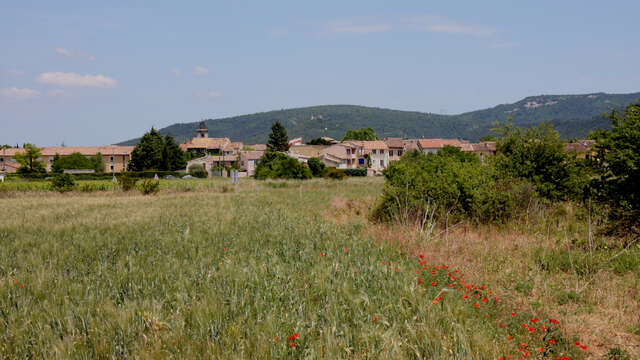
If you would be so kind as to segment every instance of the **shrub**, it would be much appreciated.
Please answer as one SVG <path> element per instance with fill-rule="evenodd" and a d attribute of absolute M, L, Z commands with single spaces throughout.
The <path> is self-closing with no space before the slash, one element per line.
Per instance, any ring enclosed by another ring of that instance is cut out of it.
<path fill-rule="evenodd" d="M 357 177 L 362 177 L 367 176 L 367 168 L 357 168 L 353 169 L 344 169 L 344 173 L 348 176 Z"/>
<path fill-rule="evenodd" d="M 206 170 L 199 164 L 191 164 L 193 165 L 189 166 L 188 173 L 193 176 L 199 178 L 206 178 L 208 175 Z"/>
<path fill-rule="evenodd" d="M 255 171 L 255 178 L 263 180 L 269 178 L 294 179 L 310 179 L 312 176 L 311 170 L 307 166 L 288 156 L 282 153 L 271 152 L 269 151 L 263 155 L 258 164 Z"/>
<path fill-rule="evenodd" d="M 311 172 L 314 177 L 323 177 L 325 173 L 326 169 L 326 168 L 325 164 L 320 161 L 317 157 L 313 157 L 308 160 L 307 164 Z"/>
<path fill-rule="evenodd" d="M 343 179 L 347 176 L 343 170 L 334 168 L 329 168 L 329 170 L 327 171 L 325 176 L 330 179 L 338 180 L 342 180 Z"/>
<path fill-rule="evenodd" d="M 145 179 L 140 183 L 139 188 L 140 192 L 145 195 L 151 195 L 156 193 L 160 190 L 159 189 L 160 182 L 155 180 L 149 179 Z"/>
<path fill-rule="evenodd" d="M 125 175 L 122 175 L 117 179 L 120 186 L 123 191 L 129 191 L 135 188 L 135 186 L 137 179 L 134 177 L 128 174 L 123 174 Z"/>
<path fill-rule="evenodd" d="M 75 186 L 75 182 L 71 174 L 63 173 L 64 174 L 59 174 L 53 177 L 51 181 L 51 185 L 52 189 L 61 193 L 73 190 L 74 186 Z"/>

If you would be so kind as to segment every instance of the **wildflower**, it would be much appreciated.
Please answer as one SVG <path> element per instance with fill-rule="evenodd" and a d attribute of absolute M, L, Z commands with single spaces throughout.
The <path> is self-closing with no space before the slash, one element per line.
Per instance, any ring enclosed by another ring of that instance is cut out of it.
<path fill-rule="evenodd" d="M 381 265 L 385 265 L 385 261 L 381 261 Z"/>
<path fill-rule="evenodd" d="M 291 347 L 295 347 L 295 342 L 292 342 L 288 345 Z"/>
<path fill-rule="evenodd" d="M 13 282 L 13 285 L 17 285 L 17 281 L 15 279 Z"/>
<path fill-rule="evenodd" d="M 463 297 L 465 300 L 469 298 L 469 296 L 468 295 L 464 295 Z"/>
<path fill-rule="evenodd" d="M 587 348 L 587 346 L 583 345 L 582 345 L 579 347 L 583 350 L 586 350 Z"/>
<path fill-rule="evenodd" d="M 436 286 L 436 282 L 435 281 L 431 283 L 432 286 Z"/>
<path fill-rule="evenodd" d="M 511 314 L 512 317 L 515 317 L 516 315 L 515 311 L 514 313 L 513 311 Z"/>
<path fill-rule="evenodd" d="M 524 323 L 523 325 L 522 323 L 522 328 L 528 328 L 528 324 Z"/>
<path fill-rule="evenodd" d="M 581 345 L 580 342 L 577 341 L 573 343 L 577 346 L 580 346 Z"/>
<path fill-rule="evenodd" d="M 24 287 L 23 283 L 22 285 L 21 283 L 20 288 L 23 289 Z"/>
<path fill-rule="evenodd" d="M 373 321 L 376 322 L 378 321 L 378 317 L 377 316 L 373 318 Z"/>
<path fill-rule="evenodd" d="M 547 342 L 551 345 L 553 345 L 557 344 L 556 340 L 552 339 Z"/>
<path fill-rule="evenodd" d="M 324 257 L 324 253 L 320 253 L 320 256 L 323 257 Z"/>
<path fill-rule="evenodd" d="M 449 284 L 448 287 L 453 288 L 454 286 L 454 284 Z"/>
<path fill-rule="evenodd" d="M 419 257 L 420 259 L 424 259 L 424 255 L 420 254 Z"/>
<path fill-rule="evenodd" d="M 544 347 L 543 349 L 542 347 L 537 350 L 541 353 L 545 352 L 544 351 Z"/>
<path fill-rule="evenodd" d="M 289 340 L 293 340 L 298 339 L 299 335 L 298 333 L 295 333 L 289 337 Z"/>
<path fill-rule="evenodd" d="M 513 337 L 511 336 L 506 337 L 509 339 L 507 340 L 513 340 Z"/>
<path fill-rule="evenodd" d="M 500 323 L 499 326 L 500 328 L 504 328 L 506 326 L 502 323 Z"/>
<path fill-rule="evenodd" d="M 479 308 L 480 306 L 480 305 L 476 303 L 475 305 L 474 303 L 474 307 Z"/>
<path fill-rule="evenodd" d="M 533 323 L 536 323 L 539 319 L 538 318 L 535 318 L 531 319 L 532 324 Z"/>
<path fill-rule="evenodd" d="M 276 336 L 275 339 L 276 343 L 277 342 L 280 340 L 279 337 Z"/>
<path fill-rule="evenodd" d="M 543 331 L 547 331 L 549 329 L 544 326 L 541 326 L 541 330 Z"/>
<path fill-rule="evenodd" d="M 552 318 L 549 318 L 549 322 L 553 323 L 554 324 L 560 324 L 560 321 L 557 320 Z"/>
<path fill-rule="evenodd" d="M 570 357 L 566 356 L 562 357 L 558 357 L 557 360 L 571 360 Z"/>
<path fill-rule="evenodd" d="M 358 274 L 358 270 L 354 270 L 354 274 Z"/>
<path fill-rule="evenodd" d="M 345 248 L 345 252 L 349 252 L 349 248 Z"/>
<path fill-rule="evenodd" d="M 535 328 L 532 327 L 527 330 L 531 333 L 535 332 Z"/>
<path fill-rule="evenodd" d="M 487 302 L 488 301 L 488 297 L 487 299 L 486 297 L 481 300 L 483 302 Z"/>
<path fill-rule="evenodd" d="M 439 300 L 435 299 L 431 302 L 434 304 L 438 304 L 438 301 Z"/>

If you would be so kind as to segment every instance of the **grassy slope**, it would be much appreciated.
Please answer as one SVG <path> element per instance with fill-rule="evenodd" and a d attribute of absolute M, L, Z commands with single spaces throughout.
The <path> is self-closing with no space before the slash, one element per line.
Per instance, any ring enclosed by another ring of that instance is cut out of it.
<path fill-rule="evenodd" d="M 431 302 L 441 287 L 416 286 L 415 260 L 405 256 L 394 247 L 372 241 L 361 232 L 368 225 L 360 219 L 341 225 L 323 218 L 334 196 L 368 197 L 378 192 L 380 180 L 352 179 L 345 183 L 307 182 L 300 186 L 287 182 L 282 188 L 244 180 L 235 192 L 225 192 L 221 181 L 207 191 L 174 193 L 166 189 L 154 197 L 109 192 L 100 194 L 9 194 L 2 202 L 6 211 L 0 219 L 0 319 L 3 329 L 0 338 L 0 353 L 6 358 L 113 358 L 204 357 L 279 358 L 288 357 L 333 358 L 493 358 L 512 348 L 506 344 L 505 333 L 483 320 L 476 310 L 454 297 L 434 306 Z M 296 331 L 300 336 L 292 348 L 287 338 Z M 380 266 L 380 261 L 393 261 L 393 267 Z M 444 274 L 433 278 L 444 283 Z"/>

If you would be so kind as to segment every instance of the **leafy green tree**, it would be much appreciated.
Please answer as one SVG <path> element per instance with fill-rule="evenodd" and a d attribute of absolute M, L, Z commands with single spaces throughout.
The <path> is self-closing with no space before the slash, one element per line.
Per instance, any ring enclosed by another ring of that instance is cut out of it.
<path fill-rule="evenodd" d="M 362 128 L 358 130 L 348 130 L 342 140 L 343 141 L 351 140 L 368 141 L 379 140 L 378 136 L 375 131 L 371 128 Z"/>
<path fill-rule="evenodd" d="M 39 148 L 32 144 L 26 143 L 23 147 L 26 151 L 22 153 L 16 153 L 15 160 L 22 165 L 18 170 L 19 173 L 24 174 L 45 173 L 46 170 L 41 160 L 39 160 L 42 156 Z"/>
<path fill-rule="evenodd" d="M 157 170 L 161 169 L 163 165 L 163 152 L 164 142 L 162 137 L 156 129 L 152 128 L 150 131 L 144 134 L 140 141 L 135 147 L 131 154 L 131 157 L 128 168 L 132 171 Z"/>
<path fill-rule="evenodd" d="M 63 193 L 69 191 L 73 190 L 75 186 L 75 182 L 72 175 L 64 173 L 65 174 L 56 174 L 51 181 L 51 185 L 53 190 Z"/>
<path fill-rule="evenodd" d="M 306 143 L 309 145 L 331 145 L 333 144 L 329 141 L 322 138 L 317 138 L 313 139 Z"/>
<path fill-rule="evenodd" d="M 278 120 L 271 126 L 271 131 L 267 144 L 267 151 L 278 151 L 285 152 L 289 149 L 288 138 L 286 130 L 282 124 Z"/>
<path fill-rule="evenodd" d="M 609 207 L 609 218 L 614 226 L 610 229 L 628 234 L 640 235 L 640 103 L 628 105 L 622 115 L 614 111 L 609 115 L 613 126 L 611 131 L 600 131 L 594 134 L 597 139 L 595 165 L 601 176 L 595 181 L 593 187 L 599 197 L 600 201 Z"/>
<path fill-rule="evenodd" d="M 99 153 L 88 158 L 78 152 L 75 152 L 67 156 L 61 156 L 57 154 L 54 157 L 52 165 L 52 172 L 56 173 L 60 173 L 68 169 L 91 169 L 98 173 L 104 172 L 104 162 L 101 154 Z"/>
<path fill-rule="evenodd" d="M 497 149 L 496 166 L 505 178 L 512 177 L 527 179 L 533 183 L 537 192 L 542 196 L 553 201 L 564 200 L 581 196 L 587 184 L 587 178 L 574 158 L 564 151 L 564 144 L 558 132 L 554 130 L 550 123 L 541 123 L 538 127 L 526 128 L 514 127 L 510 121 L 497 130 L 501 135 L 497 142 Z"/>
<path fill-rule="evenodd" d="M 310 159 L 309 157 L 307 164 L 311 172 L 314 177 L 323 177 L 326 170 L 326 168 L 325 164 L 320 161 L 317 157 L 311 157 Z"/>
<path fill-rule="evenodd" d="M 169 135 L 165 135 L 163 145 L 163 161 L 161 170 L 170 171 L 174 171 L 184 169 L 186 166 L 186 160 L 185 153 L 181 150 L 179 146 L 175 141 L 173 137 Z"/>
<path fill-rule="evenodd" d="M 311 170 L 306 166 L 295 159 L 288 156 L 282 153 L 267 151 L 262 157 L 256 167 L 255 174 L 256 179 L 278 178 L 287 179 L 310 179 L 312 176 Z"/>

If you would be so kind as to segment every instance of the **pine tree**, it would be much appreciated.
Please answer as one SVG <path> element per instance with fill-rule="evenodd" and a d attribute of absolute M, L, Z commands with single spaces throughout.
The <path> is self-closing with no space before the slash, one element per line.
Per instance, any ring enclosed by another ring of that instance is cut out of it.
<path fill-rule="evenodd" d="M 164 139 L 163 156 L 163 166 L 162 170 L 173 171 L 185 169 L 186 165 L 185 155 L 184 153 L 171 135 L 165 135 Z"/>
<path fill-rule="evenodd" d="M 268 151 L 272 151 L 277 152 L 277 151 L 286 152 L 289 148 L 287 132 L 283 125 L 277 120 L 271 127 L 271 131 L 267 145 Z"/>
<path fill-rule="evenodd" d="M 139 143 L 135 147 L 131 154 L 131 158 L 129 164 L 129 170 L 133 171 L 154 170 L 158 170 L 162 168 L 163 164 L 163 154 L 164 142 L 162 137 L 156 129 L 152 128 L 148 133 L 144 134 Z"/>

